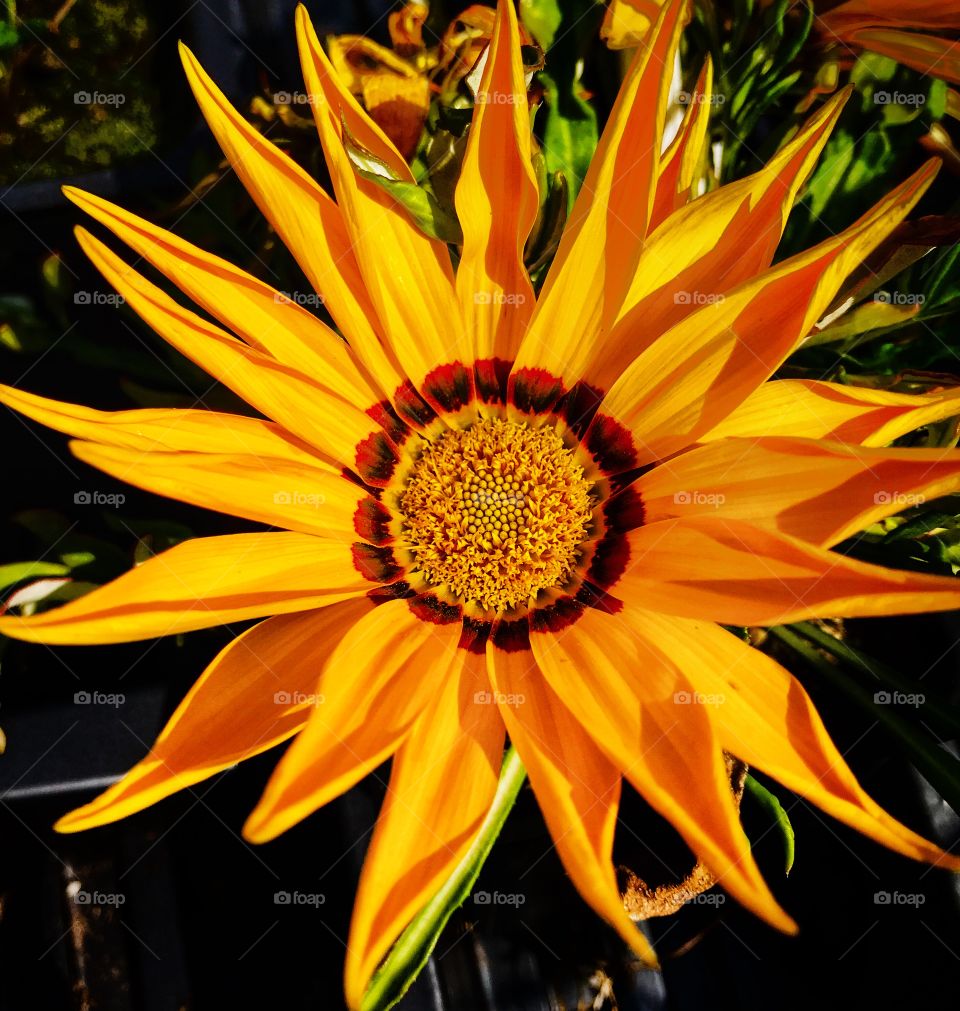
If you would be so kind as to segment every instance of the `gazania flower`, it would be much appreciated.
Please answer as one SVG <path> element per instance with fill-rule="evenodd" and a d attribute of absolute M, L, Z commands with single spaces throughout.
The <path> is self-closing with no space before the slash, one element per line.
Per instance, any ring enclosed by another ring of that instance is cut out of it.
<path fill-rule="evenodd" d="M 5 389 L 4 402 L 74 437 L 78 457 L 151 491 L 284 529 L 186 541 L 62 609 L 0 620 L 3 633 L 48 644 L 118 643 L 263 617 L 215 657 L 146 756 L 122 781 L 57 824 L 65 832 L 106 824 L 293 737 L 244 832 L 254 842 L 273 839 L 393 756 L 388 793 L 365 863 L 348 944 L 346 990 L 352 1008 L 395 937 L 461 859 L 491 805 L 507 731 L 524 762 L 561 860 L 581 893 L 652 965 L 656 957 L 625 913 L 610 858 L 621 783 L 625 777 L 679 832 L 729 893 L 779 929 L 795 929 L 761 877 L 738 819 L 723 752 L 757 767 L 871 838 L 904 854 L 957 869 L 959 862 L 896 821 L 865 794 L 829 738 L 803 689 L 785 670 L 720 627 L 958 607 L 960 587 L 954 580 L 872 567 L 828 548 L 894 509 L 903 495 L 937 495 L 960 486 L 958 454 L 882 447 L 924 422 L 958 413 L 956 396 L 913 397 L 807 381 L 766 381 L 825 311 L 845 275 L 907 215 L 936 173 L 928 164 L 846 231 L 772 266 L 789 208 L 837 118 L 843 96 L 828 102 L 763 171 L 689 202 L 686 168 L 698 160 L 704 102 L 696 104 L 668 152 L 658 155 L 682 6 L 669 3 L 628 73 L 541 295 L 535 299 L 521 256 L 538 204 L 515 11 L 502 0 L 455 198 L 465 240 L 455 274 L 447 247 L 419 232 L 383 190 L 351 168 L 341 130 L 406 179 L 404 160 L 337 79 L 301 7 L 296 17 L 303 67 L 337 200 L 245 122 L 185 50 L 184 67 L 207 120 L 237 172 L 326 303 L 346 339 L 254 277 L 103 200 L 71 190 L 71 198 L 206 311 L 202 317 L 169 297 L 83 229 L 79 242 L 134 310 L 176 347 L 249 402 L 263 419 L 192 410 L 141 410 L 108 414 Z"/>

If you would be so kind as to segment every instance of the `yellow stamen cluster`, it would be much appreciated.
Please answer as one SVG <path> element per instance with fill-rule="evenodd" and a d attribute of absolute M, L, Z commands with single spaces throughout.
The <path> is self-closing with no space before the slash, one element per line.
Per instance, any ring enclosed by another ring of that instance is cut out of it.
<path fill-rule="evenodd" d="M 404 542 L 414 556 L 414 566 L 432 586 L 446 586 L 455 596 L 491 611 L 508 610 L 532 600 L 540 590 L 566 584 L 577 562 L 580 546 L 589 530 L 594 502 L 592 484 L 555 430 L 495 419 L 481 419 L 465 430 L 452 430 L 426 445 L 410 472 L 400 498 Z"/>

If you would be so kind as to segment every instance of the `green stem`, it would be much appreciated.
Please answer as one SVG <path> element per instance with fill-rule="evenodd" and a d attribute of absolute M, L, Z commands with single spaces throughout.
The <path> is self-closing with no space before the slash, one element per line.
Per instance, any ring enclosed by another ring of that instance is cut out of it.
<path fill-rule="evenodd" d="M 515 749 L 511 746 L 505 754 L 497 790 L 490 809 L 472 845 L 439 891 L 426 904 L 403 932 L 370 982 L 361 1005 L 361 1011 L 384 1011 L 400 1000 L 426 962 L 450 916 L 467 898 L 500 832 L 526 778 L 526 772 Z"/>

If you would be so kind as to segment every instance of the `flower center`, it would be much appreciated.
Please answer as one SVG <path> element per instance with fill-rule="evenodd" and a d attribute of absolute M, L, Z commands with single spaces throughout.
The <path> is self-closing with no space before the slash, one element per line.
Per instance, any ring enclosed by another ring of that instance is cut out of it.
<path fill-rule="evenodd" d="M 594 505 L 593 485 L 555 430 L 495 419 L 480 419 L 467 429 L 448 431 L 421 451 L 400 496 L 404 541 L 414 557 L 414 566 L 432 586 L 445 585 L 454 595 L 493 611 L 509 610 L 532 600 L 540 590 L 566 584 L 578 560 L 580 546 L 588 534 Z"/>

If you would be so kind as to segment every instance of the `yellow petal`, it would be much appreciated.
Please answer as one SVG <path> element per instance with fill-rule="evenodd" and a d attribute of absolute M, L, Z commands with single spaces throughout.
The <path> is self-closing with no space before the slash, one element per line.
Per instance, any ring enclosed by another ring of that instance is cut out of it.
<path fill-rule="evenodd" d="M 142 409 L 108 412 L 46 398 L 0 384 L 0 403 L 65 434 L 97 443 L 146 452 L 157 450 L 238 454 L 282 459 L 336 473 L 340 472 L 274 423 L 258 419 L 203 410 L 183 409 Z"/>
<path fill-rule="evenodd" d="M 328 537 L 348 545 L 357 538 L 353 520 L 359 501 L 367 496 L 366 491 L 355 483 L 329 470 L 278 458 L 232 454 L 142 451 L 73 441 L 70 448 L 78 458 L 122 481 L 177 500 L 284 529 Z"/>
<path fill-rule="evenodd" d="M 355 254 L 371 300 L 383 325 L 384 337 L 407 376 L 419 387 L 430 371 L 445 363 L 469 360 L 469 343 L 460 331 L 452 268 L 446 245 L 419 232 L 406 214 L 379 185 L 358 175 L 344 147 L 344 126 L 356 142 L 386 163 L 397 177 L 412 181 L 412 174 L 391 142 L 362 110 L 337 76 L 319 42 L 304 6 L 297 9 L 297 29 L 302 67 L 327 164 Z"/>
<path fill-rule="evenodd" d="M 380 343 L 380 322 L 366 290 L 352 247 L 352 240 L 336 203 L 301 167 L 253 128 L 229 103 L 186 46 L 181 45 L 181 55 L 188 80 L 205 119 L 237 175 L 264 216 L 270 221 L 324 302 L 355 353 L 384 395 L 390 395 L 403 380 Z"/>
<path fill-rule="evenodd" d="M 686 2 L 665 5 L 643 47 L 639 49 L 625 78 L 567 224 L 516 362 L 516 368 L 541 368 L 574 381 L 583 373 L 583 365 L 599 332 L 613 323 L 629 288 L 648 229 L 655 193 L 667 100 L 675 54 L 687 12 Z"/>
<path fill-rule="evenodd" d="M 601 388 L 608 388 L 633 358 L 656 341 L 661 334 L 703 305 L 720 301 L 770 266 L 797 194 L 813 168 L 849 96 L 849 88 L 835 96 L 806 123 L 796 138 L 783 147 L 762 170 L 694 199 L 661 222 L 645 244 L 615 325 L 605 340 L 592 350 L 585 378 Z"/>
<path fill-rule="evenodd" d="M 523 247 L 537 213 L 539 196 L 531 164 L 530 121 L 517 22 L 512 2 L 500 0 L 495 28 L 478 92 L 455 198 L 456 208 L 465 238 L 456 279 L 456 288 L 466 331 L 471 337 L 476 359 L 514 360 L 535 303 L 535 296 L 523 262 Z"/>
<path fill-rule="evenodd" d="M 347 947 L 346 989 L 349 1006 L 358 1007 L 374 969 L 409 920 L 435 894 L 465 854 L 490 808 L 497 786 L 504 746 L 504 726 L 490 691 L 483 658 L 461 649 L 442 683 L 394 757 L 386 798 L 364 861 Z"/>
<path fill-rule="evenodd" d="M 637 46 L 641 44 L 657 19 L 663 4 L 661 0 L 610 0 L 605 12 L 600 31 L 601 38 L 610 49 L 623 49 Z"/>
<path fill-rule="evenodd" d="M 803 687 L 779 664 L 712 623 L 687 620 L 646 612 L 633 614 L 630 621 L 637 633 L 656 643 L 687 676 L 699 696 L 690 698 L 690 708 L 704 704 L 695 699 L 709 700 L 713 723 L 724 748 L 751 765 L 764 771 L 823 810 L 885 846 L 916 859 L 960 870 L 960 858 L 947 854 L 895 820 L 866 794 L 834 745 Z"/>
<path fill-rule="evenodd" d="M 637 606 L 675 615 L 705 619 L 732 625 L 774 625 L 821 617 L 858 617 L 958 609 L 960 605 L 960 579 L 881 568 L 734 519 L 724 520 L 699 517 L 688 520 L 666 520 L 633 530 L 627 536 L 630 554 L 626 573 L 610 592 Z"/>
<path fill-rule="evenodd" d="M 698 195 L 691 190 L 703 165 L 712 102 L 714 98 L 712 59 L 708 53 L 694 90 L 688 97 L 688 106 L 676 138 L 661 157 L 654 205 L 651 215 L 650 230 L 655 230 L 670 214 Z"/>
<path fill-rule="evenodd" d="M 343 398 L 332 387 L 323 385 L 247 346 L 178 304 L 126 264 L 102 243 L 81 229 L 77 229 L 77 238 L 82 248 L 105 277 L 139 315 L 168 342 L 263 413 L 327 454 L 333 460 L 349 467 L 355 464 L 356 447 L 378 428 L 364 412 Z"/>
<path fill-rule="evenodd" d="M 807 380 L 775 380 L 763 384 L 717 426 L 701 436 L 699 441 L 706 442 L 732 436 L 791 435 L 873 446 L 883 446 L 920 427 L 960 415 L 960 388 L 920 395 L 907 394 Z"/>
<path fill-rule="evenodd" d="M 601 409 L 633 432 L 638 454 L 630 466 L 639 466 L 671 455 L 717 425 L 768 378 L 820 318 L 845 277 L 909 212 L 935 177 L 938 163 L 932 159 L 850 228 L 806 251 L 794 256 L 686 316 L 632 361 L 611 389 Z M 625 330 L 620 339 L 631 339 Z"/>
<path fill-rule="evenodd" d="M 118 782 L 94 800 L 62 817 L 54 827 L 61 832 L 81 831 L 116 821 L 274 746 L 296 733 L 305 723 L 315 703 L 319 666 L 325 642 L 334 640 L 373 605 L 367 597 L 360 597 L 311 612 L 270 618 L 239 635 L 217 655 L 175 711 L 148 754 Z"/>
<path fill-rule="evenodd" d="M 780 437 L 752 439 L 724 439 L 679 455 L 640 477 L 634 486 L 643 500 L 645 522 L 700 516 L 742 520 L 828 548 L 883 518 L 960 488 L 960 452 L 940 449 L 870 449 L 814 440 Z"/>
<path fill-rule="evenodd" d="M 58 608 L 28 617 L 0 616 L 0 633 L 25 641 L 71 645 L 137 641 L 269 615 L 308 610 L 364 593 L 371 586 L 352 565 L 349 546 L 301 533 L 267 532 L 207 537 L 188 541 L 156 555 L 104 586 Z"/>
<path fill-rule="evenodd" d="M 620 770 L 603 755 L 540 673 L 530 650 L 511 652 L 499 651 L 488 641 L 487 660 L 491 683 L 503 702 L 500 707 L 509 735 L 523 762 L 560 859 L 577 890 L 602 919 L 606 920 L 647 965 L 655 967 L 658 959 L 648 941 L 628 917 L 618 889 L 612 861 L 613 843 L 618 814 L 621 785 Z"/>
<path fill-rule="evenodd" d="M 333 385 L 356 406 L 363 411 L 381 399 L 357 369 L 343 340 L 299 304 L 223 259 L 205 251 L 99 197 L 66 186 L 65 195 L 111 231 L 177 285 L 181 291 L 247 343 L 323 384 Z"/>
<path fill-rule="evenodd" d="M 632 622 L 634 608 L 612 615 L 588 608 L 574 625 L 561 636 L 532 622 L 531 645 L 541 670 L 555 692 L 562 697 L 597 744 L 654 809 L 671 822 L 697 856 L 709 867 L 721 885 L 744 905 L 779 929 L 794 932 L 797 927 L 776 903 L 753 858 L 735 806 L 720 745 L 708 706 L 684 706 L 677 702 L 689 696 L 692 684 L 655 640 L 648 640 Z"/>
<path fill-rule="evenodd" d="M 276 837 L 373 771 L 396 751 L 453 667 L 460 624 L 440 626 L 414 617 L 405 599 L 386 602 L 361 618 L 341 636 L 325 658 L 318 688 L 325 701 L 314 712 L 275 770 L 260 801 L 243 828 L 246 839 L 262 843 Z"/>

